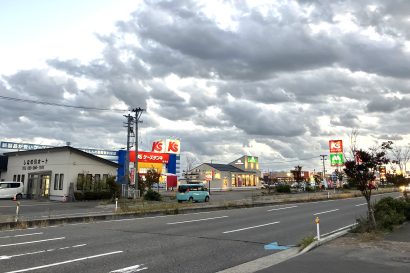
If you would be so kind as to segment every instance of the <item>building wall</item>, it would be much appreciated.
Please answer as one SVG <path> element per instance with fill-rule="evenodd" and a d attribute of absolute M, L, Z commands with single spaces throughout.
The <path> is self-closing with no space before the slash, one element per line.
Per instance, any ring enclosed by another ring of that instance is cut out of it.
<path fill-rule="evenodd" d="M 29 174 L 42 174 L 46 173 L 50 174 L 49 195 L 51 200 L 63 200 L 64 196 L 68 196 L 70 183 L 74 183 L 74 187 L 76 185 L 77 179 L 79 173 L 90 174 L 100 174 L 102 179 L 103 174 L 116 175 L 117 168 L 96 160 L 88 158 L 76 153 L 73 153 L 67 150 L 68 151 L 44 152 L 33 154 L 21 154 L 9 155 L 7 172 L 1 174 L 1 179 L 8 181 L 18 180 L 24 182 L 24 192 L 27 193 L 28 189 L 28 180 Z M 62 189 L 58 186 L 56 190 L 54 189 L 55 177 L 56 173 L 57 175 L 63 174 L 63 185 Z"/>

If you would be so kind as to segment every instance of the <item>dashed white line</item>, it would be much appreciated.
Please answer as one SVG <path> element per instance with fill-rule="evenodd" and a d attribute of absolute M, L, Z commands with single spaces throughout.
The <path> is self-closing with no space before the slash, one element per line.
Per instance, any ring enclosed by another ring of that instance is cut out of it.
<path fill-rule="evenodd" d="M 2 247 L 14 246 L 18 245 L 31 244 L 42 242 L 58 240 L 62 240 L 66 238 L 64 237 L 57 237 L 59 238 L 54 238 L 41 240 L 33 241 L 24 242 L 11 244 L 0 245 L 0 249 Z"/>
<path fill-rule="evenodd" d="M 291 207 L 286 207 L 278 208 L 267 210 L 268 212 L 272 211 L 283 210 L 297 207 L 299 206 L 289 206 Z"/>
<path fill-rule="evenodd" d="M 35 235 L 39 235 L 43 234 L 43 232 L 40 232 L 36 233 L 25 234 L 13 235 L 0 237 L 0 239 L 12 238 L 19 237 L 31 236 Z"/>
<path fill-rule="evenodd" d="M 278 222 L 274 222 L 260 225 L 248 227 L 234 230 L 226 231 L 222 233 L 224 234 L 240 231 L 256 228 L 266 226 L 280 223 L 279 220 Z"/>
<path fill-rule="evenodd" d="M 143 267 L 143 264 L 139 265 L 131 266 L 129 267 L 112 271 L 109 272 L 111 273 L 132 273 L 137 272 L 148 269 L 148 267 Z"/>
<path fill-rule="evenodd" d="M 8 256 L 6 255 L 0 256 L 0 260 L 11 259 L 11 258 L 24 256 L 31 255 L 48 252 L 52 252 L 58 250 L 56 249 L 46 249 L 48 250 L 43 250 L 32 252 L 25 253 L 12 255 Z M 82 244 L 84 245 L 70 246 L 59 248 L 57 249 L 59 250 L 63 250 L 71 248 L 83 246 L 88 245 L 86 244 Z"/>
<path fill-rule="evenodd" d="M 185 223 L 196 222 L 201 221 L 205 221 L 209 220 L 218 219 L 229 217 L 230 216 L 220 216 L 220 217 L 204 218 L 202 219 L 190 220 L 177 222 L 167 223 L 167 225 L 171 225 Z"/>
<path fill-rule="evenodd" d="M 354 205 L 358 207 L 359 206 L 367 205 L 367 203 L 364 203 L 360 204 Z"/>
<path fill-rule="evenodd" d="M 116 251 L 112 252 L 104 253 L 101 254 L 85 257 L 80 258 L 76 259 L 59 262 L 40 266 L 22 269 L 13 271 L 5 272 L 6 273 L 15 273 L 31 271 L 35 270 L 40 269 L 57 266 L 59 265 L 71 263 L 80 261 L 87 260 L 100 257 L 121 253 L 124 251 Z"/>
<path fill-rule="evenodd" d="M 314 215 L 318 215 L 332 212 L 340 210 L 338 209 L 334 209 L 332 210 L 326 211 L 313 214 Z"/>

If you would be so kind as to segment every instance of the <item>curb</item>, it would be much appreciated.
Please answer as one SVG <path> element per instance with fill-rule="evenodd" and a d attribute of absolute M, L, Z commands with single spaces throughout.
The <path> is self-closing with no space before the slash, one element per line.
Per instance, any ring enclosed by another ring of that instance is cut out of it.
<path fill-rule="evenodd" d="M 302 250 L 300 251 L 298 255 L 301 255 L 306 253 L 315 248 L 328 242 L 338 238 L 345 235 L 349 232 L 351 228 L 355 226 L 357 224 L 353 224 L 349 226 L 342 229 L 344 230 L 337 230 L 331 234 L 325 237 L 320 240 L 315 241 L 310 244 Z"/>

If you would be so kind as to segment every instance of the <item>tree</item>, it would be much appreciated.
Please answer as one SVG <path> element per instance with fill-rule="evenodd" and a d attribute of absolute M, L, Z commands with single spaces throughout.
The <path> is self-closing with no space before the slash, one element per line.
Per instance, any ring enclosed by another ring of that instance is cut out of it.
<path fill-rule="evenodd" d="M 150 169 L 148 169 L 146 174 L 145 177 L 145 187 L 149 189 L 151 189 L 153 185 L 153 184 L 157 183 L 158 187 L 158 192 L 159 190 L 159 180 L 161 176 L 161 174 L 160 173 L 155 170 L 157 169 L 152 168 Z"/>
<path fill-rule="evenodd" d="M 391 149 L 392 141 L 382 143 L 380 147 L 371 149 L 367 151 L 361 149 L 355 151 L 355 158 L 351 160 L 347 160 L 345 164 L 344 172 L 348 178 L 349 184 L 355 186 L 361 193 L 365 198 L 367 203 L 368 211 L 368 219 L 371 227 L 373 230 L 376 226 L 376 221 L 374 216 L 374 212 L 371 205 L 371 198 L 372 190 L 374 187 L 372 183 L 376 178 L 376 173 L 382 165 L 389 163 L 389 159 L 387 156 L 387 151 Z"/>
<path fill-rule="evenodd" d="M 293 174 L 294 179 L 298 184 L 298 185 L 303 181 L 302 174 L 302 166 L 298 166 L 300 165 L 294 167 L 296 168 L 290 172 Z"/>

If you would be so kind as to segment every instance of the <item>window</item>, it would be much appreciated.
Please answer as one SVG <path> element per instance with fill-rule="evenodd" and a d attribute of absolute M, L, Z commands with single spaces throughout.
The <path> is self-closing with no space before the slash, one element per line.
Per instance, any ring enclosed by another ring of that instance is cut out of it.
<path fill-rule="evenodd" d="M 17 180 L 16 181 L 20 182 L 20 175 L 17 175 Z"/>
<path fill-rule="evenodd" d="M 86 177 L 86 183 L 85 188 L 88 190 L 92 190 L 92 174 L 87 174 Z"/>
<path fill-rule="evenodd" d="M 55 174 L 54 183 L 54 190 L 58 190 L 58 186 L 59 180 L 58 182 L 59 178 L 59 174 Z"/>
<path fill-rule="evenodd" d="M 101 178 L 100 174 L 95 174 L 94 179 L 96 190 L 99 191 L 101 190 L 103 186 L 102 185 Z"/>
<path fill-rule="evenodd" d="M 11 183 L 10 187 L 13 188 L 19 188 L 20 187 L 20 183 Z"/>
<path fill-rule="evenodd" d="M 77 181 L 77 190 L 83 190 L 84 188 L 84 174 L 78 174 Z"/>
<path fill-rule="evenodd" d="M 21 177 L 21 181 L 24 185 L 25 179 L 25 177 L 24 173 Z"/>
<path fill-rule="evenodd" d="M 15 175 L 13 175 L 13 181 L 16 181 L 17 176 Z"/>
<path fill-rule="evenodd" d="M 107 189 L 107 186 L 108 174 L 103 174 L 103 181 L 102 185 L 103 189 Z"/>
<path fill-rule="evenodd" d="M 59 189 L 59 190 L 63 190 L 63 186 L 64 174 L 60 174 Z"/>

